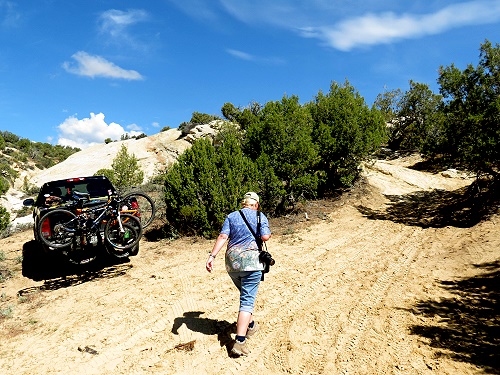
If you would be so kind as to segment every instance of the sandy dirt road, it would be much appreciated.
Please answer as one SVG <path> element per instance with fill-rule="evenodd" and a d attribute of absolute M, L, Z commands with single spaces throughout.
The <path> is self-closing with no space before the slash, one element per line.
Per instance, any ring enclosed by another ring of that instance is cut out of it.
<path fill-rule="evenodd" d="M 19 233 L 0 241 L 6 259 L 1 264 L 10 271 L 6 280 L 0 283 L 0 374 L 7 374 L 315 374 L 499 374 L 500 321 L 498 314 L 498 284 L 500 265 L 500 216 L 494 215 L 486 221 L 472 222 L 455 213 L 458 192 L 471 182 L 466 179 L 410 169 L 416 159 L 408 158 L 389 161 L 380 161 L 365 168 L 366 183 L 335 201 L 308 203 L 299 215 L 270 222 L 273 235 L 267 246 L 277 262 L 260 286 L 255 314 L 263 329 L 250 342 L 251 355 L 243 358 L 231 358 L 229 354 L 238 305 L 236 289 L 232 286 L 219 256 L 211 275 L 203 268 L 213 242 L 198 238 L 186 238 L 173 241 L 142 242 L 139 255 L 121 263 L 98 262 L 85 271 L 48 260 L 37 254 L 31 231 Z"/>

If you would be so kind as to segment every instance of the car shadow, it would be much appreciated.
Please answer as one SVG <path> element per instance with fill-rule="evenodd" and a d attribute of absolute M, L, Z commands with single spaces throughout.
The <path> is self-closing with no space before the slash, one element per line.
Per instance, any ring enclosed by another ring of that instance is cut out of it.
<path fill-rule="evenodd" d="M 99 278 L 106 278 L 117 277 L 125 274 L 128 269 L 132 267 L 129 258 L 121 258 L 121 259 L 104 254 L 98 257 L 93 261 L 85 265 L 78 265 L 70 263 L 62 254 L 47 254 L 35 240 L 31 240 L 23 245 L 22 275 L 35 281 L 44 281 L 43 285 L 36 287 L 39 290 L 54 290 L 79 284 Z M 28 289 L 17 292 L 21 294 L 29 292 Z"/>
<path fill-rule="evenodd" d="M 500 292 L 498 288 L 500 281 L 500 260 L 494 262 L 476 265 L 474 266 L 484 272 L 473 277 L 449 281 L 445 280 L 439 281 L 440 287 L 446 290 L 451 296 L 446 298 L 422 300 L 417 302 L 411 311 L 415 315 L 433 319 L 438 318 L 439 320 L 434 326 L 424 325 L 414 325 L 410 327 L 411 334 L 425 338 L 429 346 L 442 350 L 441 356 L 448 356 L 454 360 L 473 364 L 479 367 L 487 374 L 500 374 L 500 318 Z"/>

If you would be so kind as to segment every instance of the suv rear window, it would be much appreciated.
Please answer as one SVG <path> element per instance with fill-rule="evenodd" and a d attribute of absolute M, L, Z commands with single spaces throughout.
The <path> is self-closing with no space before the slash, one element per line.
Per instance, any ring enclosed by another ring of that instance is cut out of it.
<path fill-rule="evenodd" d="M 110 181 L 105 176 L 91 176 L 89 177 L 84 177 L 53 181 L 47 183 L 43 185 L 37 198 L 36 205 L 41 206 L 45 204 L 45 201 L 48 196 L 54 196 L 66 199 L 70 198 L 73 192 L 86 193 L 90 194 L 90 198 L 99 198 L 103 199 L 107 198 L 110 193 L 115 191 Z"/>

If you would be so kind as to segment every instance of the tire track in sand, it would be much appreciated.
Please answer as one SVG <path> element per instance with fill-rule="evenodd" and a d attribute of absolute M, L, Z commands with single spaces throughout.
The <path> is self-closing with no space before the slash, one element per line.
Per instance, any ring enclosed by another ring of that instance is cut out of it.
<path fill-rule="evenodd" d="M 377 312 L 377 307 L 382 301 L 395 278 L 407 270 L 410 264 L 416 256 L 420 248 L 420 241 L 418 238 L 420 231 L 416 228 L 412 228 L 413 231 L 398 248 L 403 250 L 399 258 L 395 262 L 391 263 L 385 272 L 381 275 L 362 300 L 352 308 L 349 315 L 348 324 L 344 329 L 336 343 L 334 350 L 327 354 L 323 362 L 328 365 L 324 369 L 327 373 L 334 370 L 334 373 L 347 375 L 355 372 L 356 367 L 361 367 L 366 360 L 366 354 L 358 352 L 359 344 L 369 326 L 372 316 Z M 335 364 L 335 369 L 329 368 Z"/>
<path fill-rule="evenodd" d="M 305 280 L 301 280 L 301 286 L 292 299 L 284 301 L 280 300 L 274 302 L 272 308 L 266 314 L 270 319 L 266 320 L 264 327 L 265 333 L 265 340 L 256 340 L 255 347 L 253 341 L 251 349 L 253 355 L 249 358 L 245 358 L 245 362 L 237 369 L 242 370 L 252 367 L 257 361 L 261 362 L 263 356 L 267 369 L 274 370 L 278 372 L 292 372 L 287 355 L 289 351 L 289 340 L 284 339 L 288 333 L 295 315 L 303 309 L 308 309 L 313 303 L 324 295 L 325 291 L 332 288 L 345 270 L 351 267 L 360 257 L 371 244 L 369 238 L 381 230 L 384 224 L 379 221 L 370 223 L 367 219 L 365 224 L 348 233 L 342 233 L 342 236 L 324 238 L 324 243 L 315 243 L 316 253 L 314 249 L 307 253 L 309 257 L 308 261 L 300 264 L 307 268 L 303 272 Z M 348 258 L 340 259 L 336 263 L 335 274 L 314 271 L 316 264 L 326 262 L 332 252 L 327 250 L 346 248 L 355 248 L 356 252 L 350 252 Z M 279 280 L 279 274 L 274 277 Z M 315 253 L 315 257 L 310 254 Z"/>
<path fill-rule="evenodd" d="M 200 310 L 201 306 L 192 293 L 193 289 L 193 284 L 192 279 L 185 275 L 181 274 L 179 278 L 175 278 L 173 286 L 171 286 L 167 276 L 160 273 L 156 273 L 157 278 L 166 280 L 160 288 L 164 290 L 169 290 L 175 287 L 176 294 L 180 297 L 171 304 L 170 308 L 164 307 L 151 316 L 151 313 L 147 315 L 145 320 L 127 330 L 123 330 L 119 335 L 113 335 L 112 340 L 107 341 L 107 346 L 99 351 L 99 355 L 93 356 L 89 361 L 85 363 L 85 370 L 82 370 L 81 363 L 76 363 L 72 366 L 68 366 L 68 373 L 90 375 L 116 372 L 118 367 L 125 366 L 129 368 L 133 363 L 129 358 L 134 348 L 142 347 L 147 342 L 153 339 L 159 332 L 163 332 L 168 328 L 173 326 L 175 318 L 183 317 L 185 312 Z M 180 343 L 184 343 L 193 340 L 193 332 L 185 327 L 181 327 L 178 332 Z M 180 368 L 185 367 L 186 363 L 175 363 Z"/>
<path fill-rule="evenodd" d="M 363 298 L 360 303 L 361 309 L 358 307 L 350 311 L 344 311 L 346 306 L 342 304 L 342 296 L 347 292 L 337 286 L 334 288 L 336 294 L 332 294 L 323 301 L 331 301 L 330 306 L 332 307 L 316 311 L 320 319 L 316 328 L 316 339 L 308 345 L 311 347 L 310 352 L 305 354 L 298 364 L 298 373 L 302 374 L 317 373 L 323 373 L 326 366 L 330 360 L 329 354 L 337 341 L 341 340 L 345 330 L 350 330 L 351 320 L 362 311 L 366 312 L 371 311 L 376 304 L 372 300 L 375 294 L 381 294 L 380 285 L 387 281 L 387 276 L 391 273 L 390 269 L 384 271 L 382 276 L 377 278 L 366 290 L 366 286 L 369 282 L 369 277 L 365 277 L 364 285 L 351 285 L 352 281 L 339 278 L 337 285 L 341 283 L 350 291 L 355 294 L 354 298 L 360 300 L 363 296 L 355 297 L 358 295 L 366 294 L 372 298 Z M 403 245 L 408 241 L 408 236 L 412 234 L 412 230 L 408 228 L 404 228 L 395 236 L 391 237 L 390 242 L 385 241 L 384 237 L 380 238 L 381 244 L 371 243 L 370 250 L 374 248 L 384 249 L 385 248 L 399 248 L 403 242 Z M 379 258 L 380 252 L 363 259 L 358 259 L 354 267 L 361 270 L 367 269 L 371 266 L 375 268 L 377 258 Z M 342 327 L 342 316 L 347 316 L 347 327 Z M 301 315 L 296 320 L 303 322 L 308 318 Z M 343 269 L 352 271 L 353 264 Z M 362 314 L 355 319 L 362 322 Z M 305 313 L 310 314 L 310 311 L 305 310 Z M 377 271 L 373 270 L 370 272 L 374 273 Z"/>

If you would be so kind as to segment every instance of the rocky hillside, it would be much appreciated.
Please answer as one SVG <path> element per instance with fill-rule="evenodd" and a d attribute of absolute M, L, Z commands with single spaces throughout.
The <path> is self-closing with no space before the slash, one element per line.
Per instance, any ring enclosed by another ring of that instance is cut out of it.
<path fill-rule="evenodd" d="M 138 160 L 147 180 L 164 170 L 166 166 L 175 161 L 180 154 L 190 147 L 194 140 L 206 136 L 213 136 L 219 125 L 216 120 L 208 124 L 184 128 L 183 131 L 176 129 L 171 129 L 148 137 L 137 139 L 131 139 L 104 144 L 95 145 L 72 155 L 64 161 L 50 168 L 42 170 L 35 168 L 18 168 L 19 176 L 14 182 L 14 186 L 0 199 L 0 204 L 10 212 L 13 226 L 31 222 L 31 216 L 19 216 L 17 212 L 23 208 L 22 202 L 27 196 L 22 190 L 25 179 L 31 184 L 38 187 L 48 181 L 67 178 L 92 175 L 100 169 L 110 168 L 114 158 L 123 145 L 127 147 L 129 154 L 134 154 Z"/>

